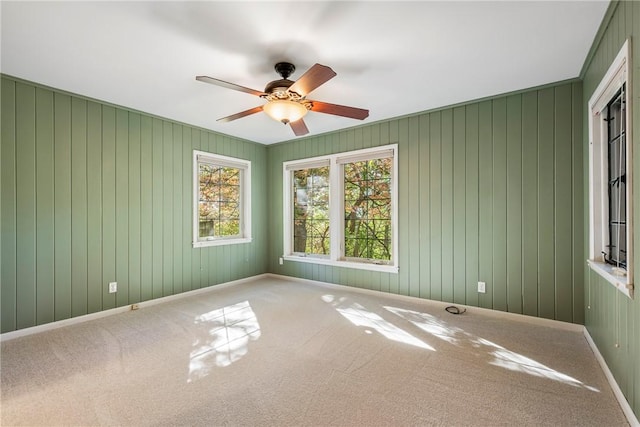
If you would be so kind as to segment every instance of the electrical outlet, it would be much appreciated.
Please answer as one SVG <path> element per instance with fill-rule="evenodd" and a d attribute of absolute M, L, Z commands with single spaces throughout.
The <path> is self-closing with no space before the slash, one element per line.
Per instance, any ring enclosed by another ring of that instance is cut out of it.
<path fill-rule="evenodd" d="M 110 282 L 109 285 L 109 293 L 116 293 L 117 291 L 117 282 Z"/>
<path fill-rule="evenodd" d="M 135 303 L 131 305 L 131 310 L 137 310 L 139 309 L 139 305 L 136 303 Z"/>
<path fill-rule="evenodd" d="M 484 282 L 478 282 L 478 292 L 481 293 L 486 293 L 486 283 Z"/>
<path fill-rule="evenodd" d="M 283 265 L 283 259 L 281 256 L 279 259 L 279 265 Z"/>

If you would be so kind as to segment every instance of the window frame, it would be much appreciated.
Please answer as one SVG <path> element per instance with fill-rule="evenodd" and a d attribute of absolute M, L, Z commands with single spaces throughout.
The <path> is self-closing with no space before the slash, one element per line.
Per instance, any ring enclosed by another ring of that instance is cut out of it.
<path fill-rule="evenodd" d="M 391 144 L 382 146 L 283 162 L 283 259 L 289 261 L 302 262 L 382 272 L 398 273 L 398 144 Z M 351 161 L 355 161 L 379 158 L 388 157 L 392 158 L 391 195 L 392 259 L 386 263 L 373 260 L 346 258 L 344 252 L 344 169 L 343 164 Z M 329 191 L 330 245 L 329 255 L 300 254 L 293 252 L 293 182 L 292 176 L 294 170 L 307 169 L 329 165 Z"/>
<path fill-rule="evenodd" d="M 632 141 L 632 115 L 631 58 L 630 39 L 625 42 L 600 83 L 594 92 L 588 103 L 589 135 L 589 256 L 587 261 L 590 268 L 628 297 L 633 298 L 634 283 L 633 278 L 633 208 Z M 606 263 L 602 254 L 603 251 L 607 252 L 606 246 L 609 239 L 609 210 L 610 204 L 608 187 L 609 163 L 607 109 L 613 99 L 623 86 L 626 86 L 624 91 L 625 113 L 626 160 L 625 164 L 626 174 L 626 222 L 627 270 Z"/>
<path fill-rule="evenodd" d="M 252 241 L 251 232 L 251 161 L 198 150 L 193 150 L 193 227 L 192 244 L 194 248 L 198 248 L 225 245 L 247 243 Z M 240 231 L 239 235 L 233 236 L 221 236 L 201 239 L 199 234 L 199 167 L 200 163 L 205 163 L 223 167 L 231 167 L 239 169 L 240 173 Z"/>

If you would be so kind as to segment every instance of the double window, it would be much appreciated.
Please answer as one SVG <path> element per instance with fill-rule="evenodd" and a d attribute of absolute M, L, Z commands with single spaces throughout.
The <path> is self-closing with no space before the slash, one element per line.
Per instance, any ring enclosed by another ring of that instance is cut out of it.
<path fill-rule="evenodd" d="M 193 246 L 198 247 L 249 242 L 251 238 L 250 203 L 250 161 L 239 159 L 198 151 L 194 151 L 194 207 Z"/>
<path fill-rule="evenodd" d="M 590 222 L 590 243 L 589 266 L 627 296 L 633 297 L 632 214 L 631 144 L 630 125 L 630 57 L 629 40 L 624 45 L 589 101 L 589 129 L 590 147 L 589 170 Z"/>
<path fill-rule="evenodd" d="M 382 271 L 397 272 L 397 186 L 396 145 L 381 147 L 287 162 L 284 163 L 284 257 L 288 260 L 326 264 Z"/>

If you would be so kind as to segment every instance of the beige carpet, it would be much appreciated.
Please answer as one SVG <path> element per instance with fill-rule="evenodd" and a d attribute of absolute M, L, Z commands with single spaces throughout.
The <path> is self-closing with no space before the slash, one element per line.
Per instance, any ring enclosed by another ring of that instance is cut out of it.
<path fill-rule="evenodd" d="M 582 333 L 503 319 L 472 310 L 462 315 L 447 314 L 439 304 L 357 292 L 348 288 L 319 286 L 275 279 L 264 279 L 1 343 L 1 426 L 22 425 L 364 425 L 554 425 L 628 425 Z"/>

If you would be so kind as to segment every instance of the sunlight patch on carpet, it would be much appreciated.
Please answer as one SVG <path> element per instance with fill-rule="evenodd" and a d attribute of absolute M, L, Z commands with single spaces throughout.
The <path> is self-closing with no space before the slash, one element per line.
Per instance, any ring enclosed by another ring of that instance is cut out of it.
<path fill-rule="evenodd" d="M 206 377 L 213 367 L 223 367 L 228 366 L 242 357 L 248 352 L 248 342 L 259 339 L 261 332 L 259 322 L 248 301 L 244 301 L 233 305 L 210 311 L 195 318 L 194 324 L 198 326 L 199 335 L 193 343 L 193 349 L 190 354 L 189 373 L 187 382 L 192 382 Z"/>
<path fill-rule="evenodd" d="M 366 309 L 365 307 L 358 303 L 345 304 L 347 298 L 341 298 L 337 300 L 331 295 L 325 295 L 321 298 L 326 302 L 331 303 L 336 310 L 338 312 L 356 326 L 362 326 L 376 331 L 387 339 L 411 345 L 420 348 L 435 351 L 434 348 L 411 334 L 387 321 L 377 314 Z M 365 333 L 370 333 L 365 330 Z"/>
<path fill-rule="evenodd" d="M 565 383 L 566 384 L 577 387 L 583 387 L 594 392 L 601 392 L 596 388 L 589 386 L 574 378 L 544 365 L 532 359 L 507 349 L 486 339 L 478 338 L 476 342 L 482 345 L 491 347 L 495 349 L 490 353 L 496 358 L 490 364 L 514 371 L 522 372 L 531 375 Z"/>
<path fill-rule="evenodd" d="M 426 332 L 434 336 L 451 344 L 457 344 L 458 340 L 455 336 L 456 333 L 463 332 L 461 329 L 449 326 L 432 315 L 411 310 L 388 306 L 384 306 L 385 309 L 394 314 L 410 322 L 417 327 Z"/>

